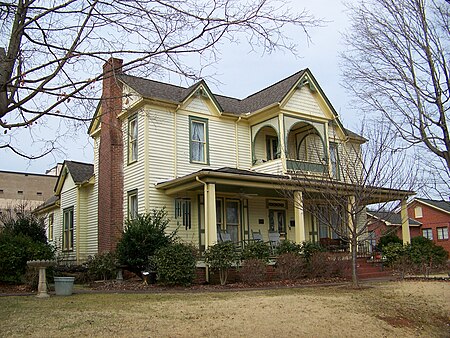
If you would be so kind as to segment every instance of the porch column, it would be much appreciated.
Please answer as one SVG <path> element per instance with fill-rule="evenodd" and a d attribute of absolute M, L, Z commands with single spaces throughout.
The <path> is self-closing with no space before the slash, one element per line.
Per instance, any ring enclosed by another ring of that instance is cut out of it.
<path fill-rule="evenodd" d="M 407 200 L 408 199 L 404 198 L 401 201 L 401 214 L 402 230 L 402 234 L 403 244 L 407 244 L 411 242 L 409 225 L 407 209 Z"/>
<path fill-rule="evenodd" d="M 301 244 L 301 243 L 306 241 L 306 232 L 304 218 L 303 205 L 302 192 L 300 191 L 295 191 L 294 194 L 294 205 L 295 227 L 295 241 L 297 244 Z"/>
<path fill-rule="evenodd" d="M 206 248 L 213 245 L 217 243 L 217 237 L 216 214 L 216 202 L 215 183 L 208 183 L 205 187 L 205 235 Z"/>

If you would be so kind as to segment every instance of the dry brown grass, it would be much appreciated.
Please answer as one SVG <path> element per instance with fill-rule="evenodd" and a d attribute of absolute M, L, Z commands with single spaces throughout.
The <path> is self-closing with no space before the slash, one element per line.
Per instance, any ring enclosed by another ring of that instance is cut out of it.
<path fill-rule="evenodd" d="M 393 282 L 373 284 L 360 290 L 354 290 L 348 287 L 321 287 L 259 291 L 220 292 L 210 293 L 138 294 L 79 294 L 68 297 L 53 297 L 44 300 L 33 297 L 0 297 L 0 337 L 17 337 L 30 336 L 39 337 L 82 336 L 105 337 L 291 337 L 450 337 L 450 282 Z"/>

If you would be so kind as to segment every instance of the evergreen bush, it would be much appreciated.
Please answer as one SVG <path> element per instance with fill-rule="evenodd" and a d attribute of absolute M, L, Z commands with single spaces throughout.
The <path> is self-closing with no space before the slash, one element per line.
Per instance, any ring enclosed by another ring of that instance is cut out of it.
<path fill-rule="evenodd" d="M 165 208 L 154 210 L 147 214 L 139 215 L 134 219 L 126 221 L 123 235 L 117 246 L 116 253 L 119 263 L 126 266 L 131 271 L 142 277 L 142 271 L 148 270 L 152 262 L 152 257 L 155 253 L 159 249 L 167 246 L 173 242 L 176 236 L 176 231 L 168 233 L 167 230 L 169 222 Z"/>
<path fill-rule="evenodd" d="M 288 240 L 284 240 L 283 242 L 282 240 L 276 250 L 276 252 L 278 255 L 282 255 L 288 253 L 300 254 L 302 250 L 302 246 L 293 242 Z"/>
<path fill-rule="evenodd" d="M 194 281 L 196 273 L 196 249 L 191 245 L 180 243 L 174 243 L 159 249 L 155 254 L 155 260 L 158 282 L 168 285 L 190 285 Z"/>
<path fill-rule="evenodd" d="M 115 254 L 110 252 L 108 253 L 101 253 L 97 254 L 93 257 L 89 257 L 88 261 L 86 263 L 88 277 L 91 281 L 94 280 L 101 280 L 99 279 L 105 280 L 114 279 L 117 274 L 117 260 Z"/>
<path fill-rule="evenodd" d="M 241 258 L 243 260 L 255 259 L 259 259 L 265 262 L 268 262 L 270 255 L 271 251 L 269 246 L 265 243 L 260 241 L 254 241 L 247 244 L 242 251 Z"/>
<path fill-rule="evenodd" d="M 205 253 L 205 261 L 211 269 L 219 271 L 221 285 L 225 285 L 227 281 L 228 275 L 228 270 L 235 264 L 236 264 L 239 258 L 235 250 L 234 242 L 226 241 L 228 242 L 220 242 L 210 247 Z"/>

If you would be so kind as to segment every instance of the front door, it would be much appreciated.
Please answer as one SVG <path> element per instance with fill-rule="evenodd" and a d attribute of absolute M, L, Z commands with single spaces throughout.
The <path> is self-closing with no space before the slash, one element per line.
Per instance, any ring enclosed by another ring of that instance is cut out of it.
<path fill-rule="evenodd" d="M 240 200 L 225 199 L 226 209 L 226 230 L 231 236 L 231 240 L 236 243 L 240 240 L 240 233 L 239 229 L 240 229 Z"/>
<path fill-rule="evenodd" d="M 269 231 L 274 232 L 278 232 L 280 235 L 280 239 L 285 241 L 286 237 L 286 215 L 285 210 L 276 210 L 270 209 L 269 212 Z"/>

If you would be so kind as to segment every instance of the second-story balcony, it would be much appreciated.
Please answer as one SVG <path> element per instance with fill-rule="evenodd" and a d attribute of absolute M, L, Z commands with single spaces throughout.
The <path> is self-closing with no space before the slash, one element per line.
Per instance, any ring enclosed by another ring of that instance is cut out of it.
<path fill-rule="evenodd" d="M 285 149 L 282 148 L 278 132 L 273 126 L 265 126 L 260 128 L 253 141 L 253 164 L 252 169 L 259 172 L 275 174 L 293 174 L 300 173 L 310 175 L 328 175 L 330 164 L 333 165 L 333 154 L 329 152 L 329 148 L 323 138 L 323 133 L 318 132 L 314 125 L 304 122 L 299 122 L 292 127 L 288 132 L 285 138 Z M 329 161 L 329 153 L 331 156 L 331 161 Z"/>

